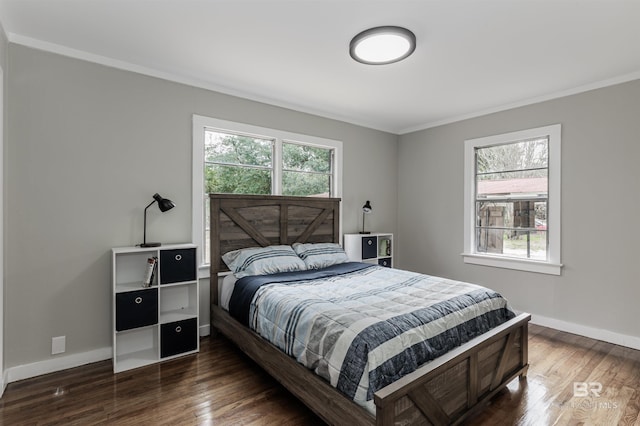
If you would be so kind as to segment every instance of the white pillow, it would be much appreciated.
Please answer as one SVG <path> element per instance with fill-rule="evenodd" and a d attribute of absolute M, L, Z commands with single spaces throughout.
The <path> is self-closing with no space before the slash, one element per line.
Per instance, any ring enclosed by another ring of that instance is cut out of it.
<path fill-rule="evenodd" d="M 306 265 L 307 269 L 318 269 L 323 268 L 337 264 L 348 262 L 349 260 L 343 249 L 339 244 L 333 243 L 307 243 L 305 244 L 297 243 L 293 245 L 294 252 L 303 260 Z"/>
<path fill-rule="evenodd" d="M 232 251 L 223 255 L 222 258 L 225 263 L 238 279 L 245 276 L 272 274 L 281 272 L 298 271 L 306 269 L 305 263 L 299 258 L 290 246 L 284 245 L 273 245 L 275 246 L 249 248 Z"/>

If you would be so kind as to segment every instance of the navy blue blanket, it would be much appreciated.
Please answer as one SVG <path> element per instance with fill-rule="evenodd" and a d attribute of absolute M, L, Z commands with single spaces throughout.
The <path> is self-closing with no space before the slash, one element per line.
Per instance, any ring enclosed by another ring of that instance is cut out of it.
<path fill-rule="evenodd" d="M 373 266 L 372 264 L 356 262 L 348 262 L 321 269 L 301 271 L 287 272 L 274 274 L 242 277 L 236 283 L 229 302 L 229 313 L 244 325 L 249 327 L 249 320 L 251 303 L 256 292 L 262 285 L 273 283 L 289 283 L 324 278 L 332 276 L 344 274 L 360 270 Z"/>

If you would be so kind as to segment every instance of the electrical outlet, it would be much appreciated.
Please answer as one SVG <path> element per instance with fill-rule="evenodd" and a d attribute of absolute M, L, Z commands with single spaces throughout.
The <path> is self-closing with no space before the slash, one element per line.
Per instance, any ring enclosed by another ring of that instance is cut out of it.
<path fill-rule="evenodd" d="M 66 336 L 60 336 L 56 337 L 52 337 L 52 355 L 63 353 L 65 352 L 66 340 Z"/>

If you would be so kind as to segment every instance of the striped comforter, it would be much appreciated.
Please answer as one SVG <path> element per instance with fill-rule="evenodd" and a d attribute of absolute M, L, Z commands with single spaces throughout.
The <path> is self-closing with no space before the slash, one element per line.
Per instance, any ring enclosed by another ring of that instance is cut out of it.
<path fill-rule="evenodd" d="M 413 371 L 421 365 L 441 355 L 514 317 L 505 300 L 496 292 L 476 285 L 374 265 L 363 269 L 363 264 L 347 264 L 355 267 L 341 268 L 337 274 L 322 278 L 305 278 L 304 271 L 299 280 L 288 277 L 279 283 L 276 273 L 273 282 L 261 285 L 254 291 L 247 315 L 250 327 L 266 339 L 326 380 L 357 403 L 374 413 L 373 393 Z M 241 291 L 244 278 L 236 283 L 236 291 Z"/>

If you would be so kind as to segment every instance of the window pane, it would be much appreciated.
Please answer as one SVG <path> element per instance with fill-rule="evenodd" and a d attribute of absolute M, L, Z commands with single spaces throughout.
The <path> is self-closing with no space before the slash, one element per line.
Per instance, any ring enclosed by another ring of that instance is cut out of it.
<path fill-rule="evenodd" d="M 518 200 L 520 201 L 498 202 L 480 201 L 476 203 L 476 226 L 481 227 L 514 228 L 526 228 L 542 230 L 546 230 L 547 212 L 547 202 L 540 200 Z"/>
<path fill-rule="evenodd" d="M 477 252 L 495 254 L 528 259 L 547 260 L 548 235 L 547 230 L 547 202 L 538 200 L 525 200 L 521 201 L 501 202 L 476 202 L 476 238 Z"/>
<path fill-rule="evenodd" d="M 272 163 L 273 144 L 273 140 L 261 139 L 252 137 L 209 131 L 205 131 L 205 162 L 252 165 L 266 167 L 271 167 Z"/>
<path fill-rule="evenodd" d="M 231 166 L 212 164 L 205 164 L 205 193 L 212 193 L 259 194 L 271 194 L 271 171 L 269 170 L 238 166 Z"/>
<path fill-rule="evenodd" d="M 476 228 L 476 243 L 477 245 L 476 250 L 480 253 L 486 253 L 503 254 L 504 242 L 503 244 L 505 230 L 499 229 Z"/>
<path fill-rule="evenodd" d="M 323 148 L 287 143 L 283 143 L 283 168 L 286 170 L 292 170 L 314 172 L 327 173 L 331 172 L 331 150 Z"/>
<path fill-rule="evenodd" d="M 507 197 L 542 196 L 546 197 L 548 193 L 548 169 L 542 169 L 544 170 L 494 173 L 478 176 L 477 185 L 477 198 L 486 198 Z"/>
<path fill-rule="evenodd" d="M 527 258 L 535 260 L 547 260 L 547 231 L 516 231 L 512 233 L 505 233 L 504 246 L 504 254 L 508 256 L 523 258 Z"/>
<path fill-rule="evenodd" d="M 476 149 L 476 154 L 477 174 L 492 173 L 498 172 L 544 168 L 548 167 L 548 138 L 541 138 L 533 140 L 524 141 Z"/>
<path fill-rule="evenodd" d="M 477 245 L 476 250 L 480 253 L 499 254 L 511 257 L 536 260 L 547 260 L 547 232 L 543 230 L 528 231 L 522 230 L 511 230 L 480 228 L 476 228 L 476 241 Z"/>
<path fill-rule="evenodd" d="M 331 197 L 330 175 L 321 174 L 300 172 L 284 171 L 283 174 L 283 195 L 301 196 Z"/>

